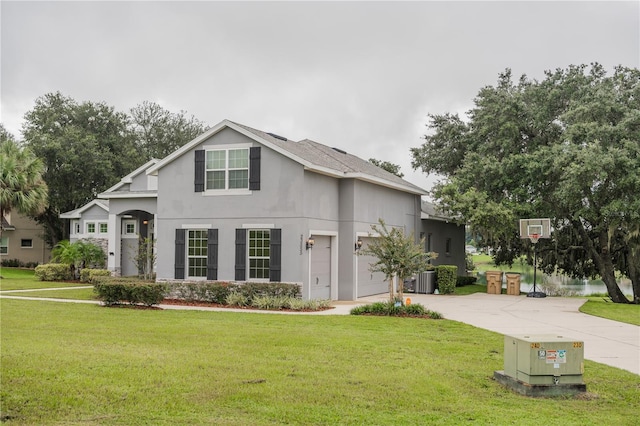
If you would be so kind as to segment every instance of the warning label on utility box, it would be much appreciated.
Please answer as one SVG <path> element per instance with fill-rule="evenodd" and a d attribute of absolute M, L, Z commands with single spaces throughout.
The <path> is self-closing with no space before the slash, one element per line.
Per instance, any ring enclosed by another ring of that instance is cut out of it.
<path fill-rule="evenodd" d="M 548 350 L 550 349 L 546 350 L 546 363 L 549 364 L 555 364 L 566 363 L 566 350 Z"/>

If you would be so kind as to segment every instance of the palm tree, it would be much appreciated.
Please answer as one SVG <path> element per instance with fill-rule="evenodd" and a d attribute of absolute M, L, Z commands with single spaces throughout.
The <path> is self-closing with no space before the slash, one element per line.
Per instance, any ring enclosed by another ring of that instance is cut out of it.
<path fill-rule="evenodd" d="M 43 212 L 48 204 L 48 188 L 43 179 L 44 167 L 43 162 L 39 159 L 27 148 L 20 148 L 13 139 L 5 135 L 0 145 L 0 218 L 14 209 L 25 215 L 34 216 Z"/>

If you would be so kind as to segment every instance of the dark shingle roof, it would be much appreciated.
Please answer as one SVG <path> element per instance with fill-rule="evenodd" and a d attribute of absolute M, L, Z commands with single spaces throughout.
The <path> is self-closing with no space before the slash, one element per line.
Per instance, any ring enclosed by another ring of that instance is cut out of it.
<path fill-rule="evenodd" d="M 388 182 L 392 184 L 407 187 L 419 193 L 426 193 L 423 189 L 375 165 L 356 156 L 335 148 L 330 147 L 308 139 L 305 139 L 298 142 L 287 140 L 283 140 L 268 133 L 234 122 L 234 124 L 262 138 L 297 157 L 301 158 L 309 163 L 322 168 L 330 169 L 336 172 L 346 174 L 360 174 Z"/>

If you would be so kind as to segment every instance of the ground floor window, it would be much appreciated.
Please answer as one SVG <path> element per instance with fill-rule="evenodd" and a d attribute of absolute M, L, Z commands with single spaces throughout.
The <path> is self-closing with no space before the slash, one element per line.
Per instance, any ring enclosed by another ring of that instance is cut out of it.
<path fill-rule="evenodd" d="M 207 230 L 189 230 L 188 233 L 187 249 L 188 267 L 188 277 L 207 277 L 207 241 L 208 239 Z"/>
<path fill-rule="evenodd" d="M 266 229 L 264 230 L 249 230 L 249 257 L 249 279 L 270 279 L 270 230 Z"/>
<path fill-rule="evenodd" d="M 8 237 L 4 237 L 0 239 L 0 254 L 8 254 Z"/>
<path fill-rule="evenodd" d="M 33 240 L 31 239 L 21 239 L 21 247 L 24 248 L 32 248 L 33 246 Z"/>

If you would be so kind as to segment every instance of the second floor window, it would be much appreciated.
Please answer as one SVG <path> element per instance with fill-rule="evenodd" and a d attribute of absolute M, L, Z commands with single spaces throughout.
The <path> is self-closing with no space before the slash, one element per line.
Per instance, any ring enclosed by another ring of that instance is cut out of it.
<path fill-rule="evenodd" d="M 218 190 L 245 189 L 249 189 L 249 149 L 227 149 L 223 150 L 212 150 L 206 151 L 206 190 Z"/>

